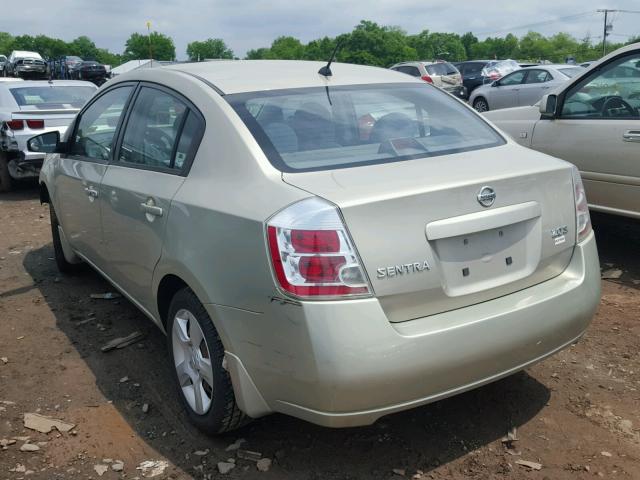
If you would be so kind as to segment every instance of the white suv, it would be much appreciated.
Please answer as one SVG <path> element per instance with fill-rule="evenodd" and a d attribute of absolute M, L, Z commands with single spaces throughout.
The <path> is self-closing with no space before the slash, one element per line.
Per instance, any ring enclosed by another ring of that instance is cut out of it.
<path fill-rule="evenodd" d="M 403 62 L 392 66 L 391 69 L 417 77 L 442 89 L 460 98 L 466 98 L 466 91 L 463 85 L 462 76 L 456 67 L 449 62 L 441 61 L 432 62 L 418 61 L 413 62 Z"/>

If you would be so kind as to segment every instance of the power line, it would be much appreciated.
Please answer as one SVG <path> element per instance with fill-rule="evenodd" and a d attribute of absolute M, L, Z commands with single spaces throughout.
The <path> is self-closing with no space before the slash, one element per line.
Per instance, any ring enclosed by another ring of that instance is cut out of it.
<path fill-rule="evenodd" d="M 607 23 L 608 15 L 611 14 L 627 13 L 636 14 L 640 14 L 640 11 L 631 10 L 611 9 L 598 9 L 597 12 L 600 13 L 604 13 L 604 20 L 602 42 L 603 51 L 603 55 L 606 55 L 606 40 L 608 35 L 613 35 L 609 32 L 613 29 L 613 20 L 609 24 Z M 617 15 L 614 17 L 617 18 Z"/>
<path fill-rule="evenodd" d="M 598 12 L 591 11 L 551 19 L 544 21 L 533 23 L 512 27 L 499 30 L 491 31 L 478 32 L 477 35 L 490 35 L 500 33 L 509 32 L 517 30 L 547 25 L 564 21 L 569 20 L 575 19 L 596 14 Z"/>

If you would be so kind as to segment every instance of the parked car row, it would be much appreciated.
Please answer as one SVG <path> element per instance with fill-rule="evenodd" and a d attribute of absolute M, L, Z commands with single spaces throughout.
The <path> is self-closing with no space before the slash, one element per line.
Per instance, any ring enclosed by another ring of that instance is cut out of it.
<path fill-rule="evenodd" d="M 562 65 L 541 65 L 519 69 L 487 84 L 474 89 L 469 98 L 469 102 L 477 111 L 482 112 L 498 109 L 519 106 L 533 105 L 546 93 L 556 87 L 563 84 L 569 79 L 584 71 L 584 67 L 561 64 Z"/>
<path fill-rule="evenodd" d="M 52 59 L 45 61 L 39 53 L 35 52 L 13 50 L 8 58 L 0 54 L 0 77 L 10 77 L 28 79 L 73 79 L 90 81 L 99 86 L 108 80 L 108 73 L 105 66 L 96 61 L 83 59 L 77 56 L 64 56 L 58 59 Z"/>
<path fill-rule="evenodd" d="M 44 158 L 44 152 L 30 152 L 27 148 L 27 139 L 40 133 L 54 131 L 63 133 L 83 105 L 93 94 L 97 88 L 93 83 L 74 81 L 23 81 L 18 78 L 11 78 L 9 82 L 0 80 L 0 192 L 10 190 L 16 180 L 37 178 Z"/>

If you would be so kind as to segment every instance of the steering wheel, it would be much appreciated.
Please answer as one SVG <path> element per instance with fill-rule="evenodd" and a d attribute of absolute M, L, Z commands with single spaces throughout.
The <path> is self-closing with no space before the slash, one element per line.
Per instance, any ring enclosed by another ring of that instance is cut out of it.
<path fill-rule="evenodd" d="M 609 117 L 620 116 L 618 115 L 612 115 L 610 109 L 623 107 L 632 117 L 637 115 L 636 109 L 620 97 L 621 96 L 610 96 L 604 101 L 602 106 L 601 111 L 603 117 Z M 620 106 L 616 107 L 616 102 Z"/>
<path fill-rule="evenodd" d="M 165 148 L 171 150 L 173 146 L 174 139 L 169 135 L 163 131 L 159 129 L 150 129 L 145 132 L 145 138 L 148 142 L 153 144 L 158 147 Z"/>

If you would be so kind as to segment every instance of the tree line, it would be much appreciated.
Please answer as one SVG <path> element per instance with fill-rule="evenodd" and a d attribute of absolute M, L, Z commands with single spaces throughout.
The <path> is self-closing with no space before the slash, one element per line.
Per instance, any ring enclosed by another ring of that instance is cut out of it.
<path fill-rule="evenodd" d="M 374 22 L 363 20 L 351 32 L 332 37 L 325 37 L 305 43 L 294 37 L 282 36 L 275 39 L 270 46 L 249 50 L 246 59 L 280 59 L 327 60 L 339 41 L 341 46 L 337 55 L 337 61 L 386 67 L 401 61 L 442 59 L 452 61 L 461 61 L 471 59 L 503 59 L 508 58 L 534 62 L 545 60 L 563 63 L 567 57 L 573 57 L 579 62 L 598 59 L 602 54 L 602 45 L 588 37 L 579 40 L 564 32 L 548 36 L 531 31 L 521 37 L 509 34 L 503 37 L 489 37 L 480 41 L 471 31 L 462 35 L 454 33 L 424 31 L 411 35 L 398 27 L 380 25 Z M 132 59 L 142 59 L 151 57 L 157 60 L 175 60 L 176 49 L 172 38 L 159 32 L 148 34 L 134 33 L 127 39 L 123 52 L 119 54 L 97 46 L 88 36 L 81 36 L 69 42 L 43 35 L 25 35 L 13 36 L 5 32 L 0 32 L 0 53 L 7 55 L 13 50 L 23 50 L 36 51 L 46 58 L 55 58 L 65 55 L 73 55 L 115 66 Z M 203 41 L 192 41 L 185 50 L 190 61 L 210 59 L 230 59 L 237 58 L 223 39 L 210 38 Z M 639 35 L 625 43 L 608 43 L 608 51 L 640 40 Z"/>

